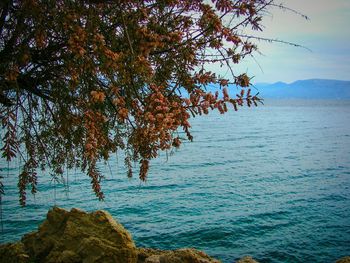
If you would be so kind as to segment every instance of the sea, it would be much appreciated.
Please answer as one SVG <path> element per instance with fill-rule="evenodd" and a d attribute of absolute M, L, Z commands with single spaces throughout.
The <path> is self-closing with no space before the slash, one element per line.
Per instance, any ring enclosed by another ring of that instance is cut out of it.
<path fill-rule="evenodd" d="M 45 218 L 48 210 L 55 205 L 68 209 L 75 207 L 89 211 L 105 209 L 130 232 L 137 246 L 164 249 L 191 247 L 202 250 L 225 263 L 232 263 L 245 255 L 250 255 L 261 263 L 311 262 L 316 263 L 334 262 L 343 256 L 350 255 L 350 101 L 344 100 L 268 100 L 256 108 L 241 108 L 236 112 L 232 110 L 223 115 L 213 112 L 206 116 L 199 116 L 191 120 L 194 142 L 184 142 L 180 149 L 173 152 L 161 153 L 158 159 L 152 161 L 147 181 L 143 183 L 136 177 L 128 180 L 123 163 L 123 157 L 116 155 L 106 163 L 101 163 L 98 168 L 106 176 L 101 185 L 106 197 L 102 202 L 97 200 L 92 192 L 89 178 L 78 170 L 67 171 L 64 176 L 65 184 L 53 180 L 48 171 L 39 175 L 39 192 L 33 197 L 29 192 L 26 208 L 19 207 L 17 183 L 19 168 L 22 164 L 18 161 L 9 164 L 1 160 L 1 173 L 4 177 L 5 194 L 2 198 L 2 229 L 0 233 L 0 243 L 18 241 L 23 234 L 36 230 Z"/>

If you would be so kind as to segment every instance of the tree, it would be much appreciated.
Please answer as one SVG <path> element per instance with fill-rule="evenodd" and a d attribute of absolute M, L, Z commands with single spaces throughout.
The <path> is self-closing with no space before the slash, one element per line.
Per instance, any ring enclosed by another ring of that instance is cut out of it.
<path fill-rule="evenodd" d="M 97 161 L 109 159 L 111 153 L 121 150 L 125 151 L 125 164 L 128 169 L 128 177 L 132 176 L 132 161 L 140 161 L 139 179 L 146 180 L 150 160 L 161 151 L 179 147 L 184 139 L 192 140 L 189 120 L 191 115 L 207 114 L 210 109 L 217 109 L 222 113 L 226 112 L 231 104 L 235 111 L 239 105 L 256 105 L 261 100 L 250 92 L 250 78 L 245 74 L 235 75 L 233 69 L 243 58 L 257 50 L 253 37 L 244 35 L 245 29 L 260 31 L 263 14 L 276 3 L 272 0 L 214 0 L 210 1 L 190 0 L 113 0 L 94 0 L 86 1 L 64 0 L 2 0 L 0 6 L 0 103 L 0 109 L 3 129 L 2 134 L 2 157 L 10 161 L 17 156 L 24 162 L 18 181 L 20 204 L 25 206 L 27 186 L 31 186 L 31 192 L 35 194 L 37 187 L 37 169 L 48 169 L 56 175 L 62 175 L 64 170 L 76 167 L 85 171 L 91 179 L 92 188 L 99 199 L 104 197 L 100 184 L 102 177 L 96 166 Z M 228 68 L 233 76 L 225 78 L 205 69 L 212 63 L 217 63 Z M 212 82 L 220 85 L 222 94 L 207 92 L 205 87 Z M 238 97 L 230 98 L 227 88 L 229 83 L 239 87 Z M 182 138 L 178 132 L 182 128 L 187 138 Z"/>

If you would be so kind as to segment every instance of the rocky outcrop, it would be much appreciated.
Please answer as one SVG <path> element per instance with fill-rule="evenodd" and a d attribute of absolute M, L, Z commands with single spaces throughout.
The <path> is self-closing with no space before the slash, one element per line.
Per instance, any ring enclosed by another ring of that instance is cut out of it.
<path fill-rule="evenodd" d="M 181 249 L 169 251 L 165 250 L 161 250 L 145 248 L 138 248 L 138 263 L 219 263 L 221 262 L 210 257 L 203 252 L 192 248 Z"/>
<path fill-rule="evenodd" d="M 246 256 L 236 262 L 237 263 L 259 263 L 251 257 L 250 256 Z"/>
<path fill-rule="evenodd" d="M 347 257 L 344 257 L 336 261 L 336 263 L 350 263 L 350 256 L 345 256 Z"/>
<path fill-rule="evenodd" d="M 29 260 L 29 256 L 25 250 L 23 243 L 19 242 L 17 243 L 13 243 L 2 245 L 0 247 L 0 262 L 13 263 L 25 263 L 30 262 Z"/>
<path fill-rule="evenodd" d="M 137 249 L 129 233 L 105 211 L 98 211 L 89 213 L 76 209 L 69 211 L 55 207 L 47 213 L 47 218 L 40 226 L 38 231 L 25 235 L 20 242 L 10 244 L 0 245 L 0 262 L 13 263 L 46 262 L 49 263 L 76 263 L 80 262 L 87 263 L 168 263 L 216 263 L 220 261 L 211 258 L 203 252 L 193 249 L 183 249 L 172 251 L 165 251 L 141 248 Z"/>
<path fill-rule="evenodd" d="M 136 248 L 131 236 L 124 228 L 124 227 L 113 219 L 110 214 L 104 211 L 98 211 L 89 213 L 76 209 L 69 211 L 55 207 L 47 213 L 47 218 L 40 226 L 38 231 L 25 235 L 19 242 L 0 245 L 0 263 L 30 263 L 37 262 L 41 263 L 45 262 L 50 263 L 220 263 L 220 261 L 210 257 L 203 252 L 192 248 L 173 250 L 162 250 L 146 248 Z M 236 263 L 259 263 L 252 258 L 248 256 L 237 261 Z M 335 263 L 350 263 L 350 257 L 344 257 Z"/>
<path fill-rule="evenodd" d="M 69 212 L 60 208 L 56 207 L 48 212 L 47 218 L 39 228 L 37 232 L 31 233 L 24 236 L 21 241 L 25 249 L 32 260 L 39 262 L 82 262 L 102 262 L 131 263 L 135 262 L 137 258 L 136 247 L 129 233 L 106 212 L 102 211 L 98 211 L 91 213 L 87 213 L 77 209 L 73 209 Z"/>

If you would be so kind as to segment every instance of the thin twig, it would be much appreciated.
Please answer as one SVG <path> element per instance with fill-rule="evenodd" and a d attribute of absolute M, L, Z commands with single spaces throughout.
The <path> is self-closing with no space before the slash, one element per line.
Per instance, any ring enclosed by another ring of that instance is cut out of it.
<path fill-rule="evenodd" d="M 133 56 L 134 54 L 134 52 L 131 41 L 126 25 L 124 15 L 123 13 L 122 16 L 123 25 L 127 38 L 130 49 L 132 53 Z"/>

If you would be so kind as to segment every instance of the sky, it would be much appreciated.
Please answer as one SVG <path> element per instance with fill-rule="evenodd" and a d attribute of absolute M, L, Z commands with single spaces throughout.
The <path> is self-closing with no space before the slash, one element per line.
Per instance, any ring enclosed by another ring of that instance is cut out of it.
<path fill-rule="evenodd" d="M 266 16 L 263 23 L 265 27 L 263 31 L 259 36 L 282 40 L 295 43 L 308 48 L 295 47 L 283 44 L 258 42 L 259 51 L 263 54 L 255 54 L 254 59 L 250 58 L 239 65 L 236 71 L 240 71 L 245 72 L 254 77 L 253 81 L 256 83 L 264 82 L 271 83 L 281 81 L 289 83 L 298 80 L 316 78 L 329 79 L 350 80 L 350 0 L 283 0 L 278 2 L 308 16 L 310 20 L 306 20 L 300 16 L 291 12 L 281 10 L 277 8 L 271 10 L 270 15 Z"/>

